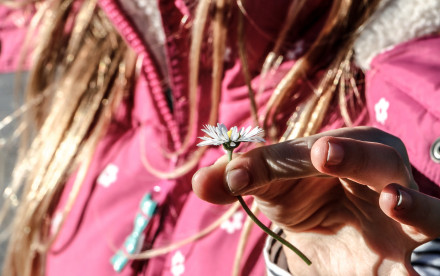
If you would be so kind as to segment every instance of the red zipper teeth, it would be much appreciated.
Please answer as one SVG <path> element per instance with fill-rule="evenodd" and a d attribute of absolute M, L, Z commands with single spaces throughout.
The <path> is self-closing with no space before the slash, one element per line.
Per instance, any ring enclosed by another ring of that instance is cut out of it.
<path fill-rule="evenodd" d="M 161 87 L 156 67 L 153 63 L 150 54 L 135 30 L 129 23 L 125 16 L 121 11 L 117 3 L 111 0 L 100 0 L 99 4 L 120 31 L 122 35 L 139 55 L 144 57 L 142 63 L 142 69 L 147 79 L 148 84 L 150 87 L 151 93 L 165 124 L 171 135 L 172 140 L 175 146 L 175 149 L 180 147 L 181 143 L 178 127 L 170 111 L 162 88 Z"/>

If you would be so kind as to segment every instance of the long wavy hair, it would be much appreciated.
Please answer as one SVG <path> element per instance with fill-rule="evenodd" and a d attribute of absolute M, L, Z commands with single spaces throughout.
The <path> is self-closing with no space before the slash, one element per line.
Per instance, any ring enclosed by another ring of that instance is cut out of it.
<path fill-rule="evenodd" d="M 68 215 L 80 189 L 97 143 L 104 134 L 115 111 L 121 101 L 131 99 L 136 76 L 136 55 L 123 39 L 97 4 L 97 0 L 34 0 L 15 2 L 0 0 L 1 4 L 17 8 L 30 7 L 35 10 L 29 29 L 29 39 L 38 31 L 38 40 L 34 41 L 33 62 L 26 91 L 26 112 L 22 125 L 24 138 L 12 182 L 4 191 L 8 198 L 2 209 L 2 221 L 10 209 L 16 209 L 7 255 L 4 266 L 4 275 L 44 275 L 46 254 L 57 235 L 49 235 L 50 222 L 67 177 L 74 171 L 78 172 L 74 185 L 63 213 L 64 218 Z M 312 44 L 280 81 L 265 108 L 263 115 L 259 117 L 254 96 L 265 87 L 253 87 L 251 81 L 256 74 L 249 72 L 244 25 L 256 23 L 247 14 L 245 0 L 199 0 L 194 11 L 190 54 L 189 87 L 189 116 L 188 131 L 181 145 L 173 154 L 178 155 L 186 152 L 193 142 L 191 138 L 197 129 L 197 92 L 202 43 L 206 33 L 212 34 L 212 69 L 211 112 L 206 124 L 215 124 L 217 120 L 227 38 L 233 28 L 237 28 L 237 47 L 246 84 L 248 88 L 253 121 L 266 129 L 272 142 L 314 134 L 319 131 L 332 103 L 339 103 L 339 108 L 346 124 L 351 126 L 355 107 L 362 107 L 362 73 L 353 66 L 353 42 L 365 22 L 370 19 L 380 0 L 332 0 L 321 30 Z M 290 30 L 301 27 L 298 17 L 307 4 L 307 0 L 291 0 L 285 21 L 263 63 L 258 74 L 264 80 L 277 66 L 284 53 L 282 49 Z M 282 112 L 289 109 L 287 105 L 294 96 L 303 93 L 300 84 L 319 75 L 317 85 L 305 95 L 301 95 L 298 109 L 290 110 L 290 118 L 283 134 L 271 127 Z M 193 236 L 170 246 L 141 253 L 133 258 L 149 258 L 166 253 L 175 248 L 204 236 L 217 227 L 238 208 L 237 204 L 210 226 Z M 183 166 L 172 172 L 162 172 L 147 163 L 146 168 L 159 177 L 169 178 L 183 176 L 196 166 L 204 152 L 202 148 L 195 151 Z M 252 223 L 246 221 L 239 244 L 233 275 L 239 274 L 241 257 Z M 230 20 L 232 12 L 238 14 L 238 24 L 233 25 Z"/>

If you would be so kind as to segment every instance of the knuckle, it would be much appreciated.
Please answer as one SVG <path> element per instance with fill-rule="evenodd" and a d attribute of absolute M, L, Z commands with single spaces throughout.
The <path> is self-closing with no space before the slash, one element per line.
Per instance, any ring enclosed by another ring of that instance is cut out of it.
<path fill-rule="evenodd" d="M 392 138 L 391 144 L 388 145 L 392 146 L 396 151 L 396 153 L 398 153 L 401 158 L 407 156 L 406 146 L 405 145 L 401 139 L 395 136 L 392 136 L 391 140 Z"/>
<path fill-rule="evenodd" d="M 251 171 L 252 183 L 257 186 L 260 186 L 270 182 L 274 179 L 274 175 L 271 168 L 270 160 L 269 156 L 268 149 L 264 148 L 257 148 L 259 149 L 254 149 L 245 154 L 245 156 L 247 159 L 247 166 L 249 171 Z"/>
<path fill-rule="evenodd" d="M 368 126 L 364 126 L 363 129 L 372 139 L 378 142 L 383 143 L 390 137 L 392 136 L 392 135 L 382 130 L 375 127 Z"/>
<path fill-rule="evenodd" d="M 276 151 L 271 147 L 267 147 L 265 151 L 261 152 L 260 156 L 259 157 L 259 163 L 261 164 L 260 169 L 261 169 L 262 177 L 265 182 L 269 183 L 275 180 L 276 178 L 276 174 L 275 176 L 274 170 L 278 170 L 277 165 L 278 167 L 276 160 L 277 160 L 275 156 L 277 155 Z"/>
<path fill-rule="evenodd" d="M 404 173 L 404 163 L 400 153 L 399 153 L 397 149 L 393 147 L 389 147 L 388 157 L 391 162 L 388 162 L 389 166 L 389 177 L 392 179 L 399 179 L 401 178 L 403 173 Z"/>
<path fill-rule="evenodd" d="M 399 137 L 389 134 L 385 137 L 385 138 L 383 142 L 384 144 L 389 146 L 394 150 L 393 154 L 395 155 L 397 154 L 402 163 L 405 164 L 409 165 L 409 160 L 405 144 L 404 143 Z"/>
<path fill-rule="evenodd" d="M 366 169 L 370 167 L 370 157 L 368 151 L 367 151 L 362 147 L 360 147 L 357 152 L 355 156 L 356 156 L 356 160 L 354 162 L 350 162 L 352 166 L 351 165 L 351 169 L 349 173 L 353 175 L 359 175 L 363 174 Z"/>
<path fill-rule="evenodd" d="M 398 137 L 394 135 L 374 127 L 362 127 L 364 131 L 368 132 L 374 138 L 373 140 L 379 143 L 387 145 L 395 149 L 402 159 L 405 160 L 407 159 L 407 152 L 406 147 L 402 140 Z"/>
<path fill-rule="evenodd" d="M 252 162 L 253 162 L 252 166 L 255 174 L 259 179 L 254 180 L 262 184 L 274 182 L 281 179 L 288 177 L 292 171 L 295 167 L 295 160 L 300 157 L 296 149 L 285 145 L 287 144 L 280 143 L 255 150 Z"/>

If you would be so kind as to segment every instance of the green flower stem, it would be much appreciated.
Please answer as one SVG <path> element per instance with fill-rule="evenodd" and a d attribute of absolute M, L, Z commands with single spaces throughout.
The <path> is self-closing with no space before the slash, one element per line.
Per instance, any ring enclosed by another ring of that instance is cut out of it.
<path fill-rule="evenodd" d="M 261 222 L 252 212 L 246 204 L 244 200 L 241 196 L 237 196 L 236 198 L 237 198 L 243 208 L 251 219 L 266 233 L 281 243 L 286 246 L 299 256 L 307 265 L 311 265 L 312 262 L 297 248 L 289 242 L 280 236 L 275 233 Z"/>
<path fill-rule="evenodd" d="M 232 160 L 232 156 L 233 152 L 232 150 L 227 150 L 228 156 L 228 161 L 231 161 Z"/>
<path fill-rule="evenodd" d="M 261 222 L 252 212 L 247 205 L 242 197 L 243 196 L 236 196 L 242 207 L 250 218 L 266 233 L 290 249 L 300 257 L 307 265 L 311 265 L 312 263 L 301 251 L 289 242 L 280 236 L 275 233 Z M 232 160 L 232 156 L 233 150 L 227 150 L 229 162 L 230 161 Z"/>

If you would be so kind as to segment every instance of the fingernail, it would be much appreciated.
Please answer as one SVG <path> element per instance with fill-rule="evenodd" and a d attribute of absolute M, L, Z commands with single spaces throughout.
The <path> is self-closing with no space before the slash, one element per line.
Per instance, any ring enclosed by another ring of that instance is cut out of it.
<path fill-rule="evenodd" d="M 243 169 L 235 169 L 227 173 L 227 177 L 226 178 L 229 189 L 230 190 L 232 194 L 237 194 L 246 188 L 249 184 L 249 176 L 247 171 Z"/>
<path fill-rule="evenodd" d="M 328 151 L 327 156 L 326 165 L 336 165 L 340 164 L 344 157 L 344 151 L 343 147 L 335 143 L 328 142 Z"/>
<path fill-rule="evenodd" d="M 396 204 L 394 208 L 396 210 L 400 210 L 409 209 L 412 203 L 412 199 L 411 195 L 404 190 L 399 188 L 397 188 L 396 191 Z"/>

